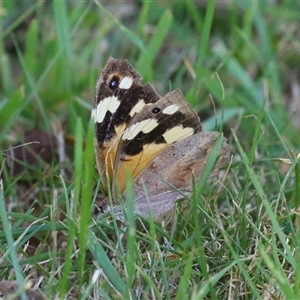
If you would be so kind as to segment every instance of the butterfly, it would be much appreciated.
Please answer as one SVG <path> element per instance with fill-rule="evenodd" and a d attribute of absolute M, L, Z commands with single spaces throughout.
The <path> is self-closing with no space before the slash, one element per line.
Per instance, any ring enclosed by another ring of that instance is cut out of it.
<path fill-rule="evenodd" d="M 158 95 L 154 88 L 148 83 L 142 84 L 142 78 L 127 60 L 121 60 L 110 57 L 98 78 L 91 116 L 95 124 L 95 148 L 97 167 L 102 180 L 103 189 L 106 194 L 110 188 L 114 198 L 118 194 L 125 196 L 127 176 L 131 176 L 133 183 L 135 212 L 147 217 L 150 213 L 156 220 L 174 207 L 176 201 L 191 191 L 193 178 L 196 182 L 200 177 L 210 153 L 216 141 L 220 137 L 220 133 L 203 131 L 199 117 L 190 107 L 179 89 L 170 92 L 163 96 Z M 225 139 L 223 138 L 218 161 L 215 166 L 216 170 L 228 162 L 230 148 Z"/>

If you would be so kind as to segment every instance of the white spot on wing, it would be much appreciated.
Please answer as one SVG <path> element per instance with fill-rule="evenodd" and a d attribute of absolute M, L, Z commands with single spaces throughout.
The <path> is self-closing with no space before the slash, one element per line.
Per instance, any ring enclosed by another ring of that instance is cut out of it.
<path fill-rule="evenodd" d="M 176 126 L 172 128 L 163 134 L 164 139 L 166 140 L 167 144 L 171 144 L 182 139 L 192 135 L 194 134 L 194 129 L 189 127 L 183 128 L 181 124 L 180 126 Z"/>
<path fill-rule="evenodd" d="M 175 113 L 177 110 L 178 112 L 179 107 L 177 106 L 179 105 L 174 104 L 170 105 L 163 110 L 162 113 L 164 114 L 171 115 Z"/>
<path fill-rule="evenodd" d="M 95 108 L 96 112 L 94 114 L 92 111 L 92 116 L 94 116 L 95 121 L 99 123 L 102 123 L 107 112 L 110 111 L 111 113 L 115 113 L 118 108 L 120 104 L 120 102 L 117 97 L 113 96 L 109 97 L 108 97 L 99 102 L 96 109 Z"/>
<path fill-rule="evenodd" d="M 129 77 L 127 76 L 123 78 L 120 83 L 119 86 L 120 89 L 129 89 L 131 86 L 133 82 L 133 81 L 132 77 Z"/>
<path fill-rule="evenodd" d="M 143 99 L 141 101 L 140 99 L 132 109 L 130 112 L 130 115 L 132 118 L 134 114 L 140 112 L 141 110 L 145 105 L 145 103 Z"/>
<path fill-rule="evenodd" d="M 158 122 L 154 119 L 147 119 L 132 125 L 124 131 L 122 138 L 124 140 L 131 140 L 135 138 L 140 132 L 147 133 L 151 132 L 152 130 L 158 126 Z"/>

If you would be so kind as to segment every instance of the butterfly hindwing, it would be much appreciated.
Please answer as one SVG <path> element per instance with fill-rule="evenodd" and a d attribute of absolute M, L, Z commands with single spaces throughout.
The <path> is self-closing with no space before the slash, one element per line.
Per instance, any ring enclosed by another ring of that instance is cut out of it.
<path fill-rule="evenodd" d="M 141 203 L 146 201 L 147 196 L 151 199 L 157 197 L 157 195 L 165 193 L 171 190 L 177 191 L 177 199 L 188 193 L 192 190 L 192 179 L 194 178 L 195 182 L 198 182 L 200 178 L 211 152 L 217 140 L 220 136 L 220 133 L 216 132 L 207 132 L 203 131 L 192 136 L 175 143 L 160 153 L 135 180 L 134 187 L 137 205 L 143 205 Z M 214 168 L 217 170 L 228 162 L 230 150 L 225 138 L 223 138 L 219 157 Z M 147 186 L 147 191 L 145 192 L 144 186 Z M 173 206 L 175 199 L 169 206 Z"/>

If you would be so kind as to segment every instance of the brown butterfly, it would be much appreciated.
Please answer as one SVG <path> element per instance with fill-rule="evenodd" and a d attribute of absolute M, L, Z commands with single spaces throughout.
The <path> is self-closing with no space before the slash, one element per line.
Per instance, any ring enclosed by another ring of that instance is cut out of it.
<path fill-rule="evenodd" d="M 117 193 L 124 195 L 126 187 L 126 176 L 132 176 L 135 199 L 135 211 L 147 217 L 150 211 L 155 220 L 159 218 L 174 207 L 175 201 L 181 198 L 191 190 L 193 177 L 197 181 L 200 177 L 211 151 L 220 134 L 216 132 L 209 132 L 201 131 L 202 127 L 198 116 L 190 107 L 184 98 L 180 90 L 176 89 L 163 96 L 159 96 L 150 84 L 141 84 L 141 77 L 130 64 L 127 60 L 120 60 L 110 57 L 97 82 L 95 97 L 92 110 L 92 117 L 95 123 L 95 147 L 97 164 L 105 192 L 112 188 L 112 193 L 116 198 Z M 216 170 L 228 162 L 230 148 L 223 138 L 218 161 L 215 166 Z"/>

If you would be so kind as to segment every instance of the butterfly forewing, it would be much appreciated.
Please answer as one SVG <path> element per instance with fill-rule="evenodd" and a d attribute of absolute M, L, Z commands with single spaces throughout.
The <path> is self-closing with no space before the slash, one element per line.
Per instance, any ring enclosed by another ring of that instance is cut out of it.
<path fill-rule="evenodd" d="M 111 181 L 114 176 L 114 169 L 120 138 L 131 118 L 137 113 L 148 103 L 156 102 L 159 98 L 159 96 L 151 85 L 148 84 L 142 85 L 140 76 L 126 60 L 121 61 L 116 59 L 110 58 L 103 70 L 97 83 L 94 104 L 93 102 L 92 117 L 95 122 L 95 135 L 96 141 L 95 145 L 97 165 L 100 173 L 104 175 L 103 181 L 107 173 Z"/>
<path fill-rule="evenodd" d="M 126 129 L 121 137 L 116 162 L 116 176 L 119 187 L 121 191 L 125 188 L 125 174 L 130 170 L 134 178 L 147 167 L 152 160 L 162 151 L 171 145 L 200 131 L 201 127 L 200 120 L 196 113 L 192 111 L 182 94 L 179 90 L 174 90 L 161 98 L 156 102 L 149 105 L 145 105 L 142 110 L 131 119 L 128 124 Z"/>

